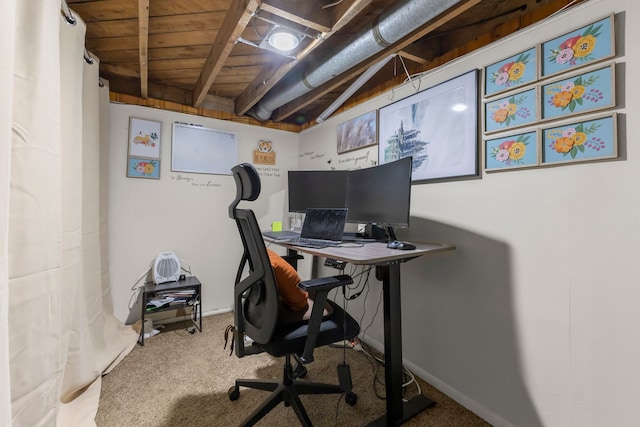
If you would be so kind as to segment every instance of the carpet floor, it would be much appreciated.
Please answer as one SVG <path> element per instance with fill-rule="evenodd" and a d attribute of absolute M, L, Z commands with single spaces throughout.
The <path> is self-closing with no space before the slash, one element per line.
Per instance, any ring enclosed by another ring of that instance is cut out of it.
<path fill-rule="evenodd" d="M 283 358 L 275 359 L 267 354 L 252 355 L 239 359 L 224 348 L 224 333 L 226 326 L 233 323 L 233 313 L 226 313 L 203 318 L 203 331 L 191 334 L 184 324 L 171 324 L 161 333 L 145 340 L 145 346 L 136 346 L 112 371 L 103 377 L 99 408 L 95 420 L 98 427 L 174 427 L 235 426 L 267 397 L 267 392 L 242 388 L 239 400 L 230 401 L 227 392 L 237 378 L 281 378 Z M 303 404 L 315 426 L 363 426 L 384 414 L 384 368 L 362 352 L 347 349 L 346 356 L 351 368 L 354 392 L 359 396 L 356 405 L 348 406 L 341 395 L 326 395 L 300 396 Z M 421 379 L 416 378 L 422 393 L 438 403 L 403 424 L 409 426 L 454 427 L 485 427 L 490 425 Z M 308 373 L 304 380 L 337 383 L 337 365 L 343 362 L 343 348 L 324 347 L 316 350 L 314 363 L 307 365 Z M 292 408 L 280 404 L 257 425 L 272 426 L 288 426 L 300 424 Z M 405 397 L 410 398 L 418 393 L 418 386 L 414 383 L 406 387 Z"/>

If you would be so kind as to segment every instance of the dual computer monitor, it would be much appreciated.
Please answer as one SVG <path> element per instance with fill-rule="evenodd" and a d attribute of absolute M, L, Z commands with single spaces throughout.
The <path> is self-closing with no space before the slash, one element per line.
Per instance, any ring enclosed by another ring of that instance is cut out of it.
<path fill-rule="evenodd" d="M 289 212 L 304 212 L 309 208 L 348 208 L 347 221 L 351 223 L 380 224 L 390 226 L 409 227 L 411 183 L 412 157 L 408 157 L 373 167 L 347 171 L 343 170 L 319 171 L 288 171 Z"/>

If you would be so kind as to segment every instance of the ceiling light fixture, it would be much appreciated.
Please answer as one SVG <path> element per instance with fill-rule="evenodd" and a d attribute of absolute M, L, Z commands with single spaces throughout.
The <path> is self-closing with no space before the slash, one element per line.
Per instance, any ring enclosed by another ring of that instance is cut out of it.
<path fill-rule="evenodd" d="M 270 46 L 280 51 L 284 52 L 288 52 L 294 49 L 299 45 L 300 41 L 297 35 L 286 29 L 275 27 L 269 34 L 267 37 L 267 41 Z"/>

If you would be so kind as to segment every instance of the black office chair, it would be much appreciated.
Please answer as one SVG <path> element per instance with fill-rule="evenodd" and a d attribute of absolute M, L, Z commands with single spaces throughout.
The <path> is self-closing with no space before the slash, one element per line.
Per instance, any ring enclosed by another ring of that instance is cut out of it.
<path fill-rule="evenodd" d="M 351 391 L 351 379 L 348 365 L 344 362 L 338 366 L 339 385 L 307 382 L 299 379 L 305 376 L 307 371 L 303 364 L 312 362 L 314 348 L 349 339 L 358 335 L 360 329 L 358 323 L 335 303 L 327 299 L 328 292 L 332 289 L 354 283 L 349 275 L 341 275 L 300 282 L 298 287 L 313 296 L 311 314 L 308 320 L 303 319 L 300 313 L 289 312 L 279 299 L 277 283 L 257 220 L 252 210 L 236 208 L 240 201 L 255 201 L 261 190 L 260 178 L 255 168 L 250 163 L 243 163 L 232 168 L 237 190 L 236 198 L 229 207 L 229 216 L 236 221 L 244 247 L 244 251 L 236 278 L 234 297 L 234 313 L 233 340 L 236 354 L 239 358 L 264 351 L 275 357 L 285 357 L 283 380 L 236 380 L 235 385 L 228 390 L 229 397 L 232 401 L 239 398 L 240 386 L 273 392 L 268 399 L 243 421 L 241 425 L 248 426 L 255 424 L 281 402 L 293 408 L 303 426 L 312 426 L 311 421 L 299 398 L 300 394 L 320 394 L 345 393 L 345 401 L 352 406 L 357 402 L 357 395 Z M 253 340 L 251 345 L 245 345 L 245 335 Z M 248 262 L 248 276 L 241 279 Z M 297 362 L 295 369 L 291 362 L 292 355 Z"/>

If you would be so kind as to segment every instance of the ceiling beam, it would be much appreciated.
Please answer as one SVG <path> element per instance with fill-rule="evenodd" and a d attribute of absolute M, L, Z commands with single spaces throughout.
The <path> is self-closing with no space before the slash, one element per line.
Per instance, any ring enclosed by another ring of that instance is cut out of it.
<path fill-rule="evenodd" d="M 149 0 L 138 0 L 138 29 L 139 39 L 138 43 L 139 53 L 140 77 L 140 92 L 142 98 L 147 98 L 148 94 L 148 41 L 149 19 Z"/>
<path fill-rule="evenodd" d="M 330 18 L 329 14 L 323 9 L 318 10 L 317 2 L 302 1 L 290 2 L 283 4 L 282 0 L 264 0 L 260 9 L 305 27 L 307 27 L 322 33 L 330 31 L 331 27 Z"/>
<path fill-rule="evenodd" d="M 463 0 L 454 6 L 411 33 L 406 37 L 377 53 L 338 76 L 289 103 L 282 106 L 273 113 L 271 119 L 276 122 L 283 120 L 345 83 L 361 74 L 365 70 L 383 58 L 392 53 L 397 53 L 419 39 L 478 4 L 482 0 Z"/>
<path fill-rule="evenodd" d="M 261 99 L 301 60 L 308 55 L 316 48 L 353 19 L 373 1 L 371 0 L 354 0 L 351 5 L 341 16 L 331 29 L 331 31 L 321 34 L 321 37 L 312 41 L 307 47 L 296 55 L 296 60 L 288 62 L 276 67 L 266 67 L 247 87 L 243 93 L 239 95 L 235 102 L 236 114 L 243 115 Z"/>
<path fill-rule="evenodd" d="M 193 92 L 193 106 L 200 107 L 204 100 L 210 88 L 231 52 L 238 39 L 250 21 L 251 18 L 261 4 L 261 0 L 233 0 L 201 71 L 200 75 L 195 85 Z"/>
<path fill-rule="evenodd" d="M 419 46 L 414 43 L 398 51 L 398 55 L 404 58 L 419 64 L 426 64 L 430 62 L 440 54 L 438 49 L 435 49 L 430 46 L 428 47 L 423 45 Z"/>

